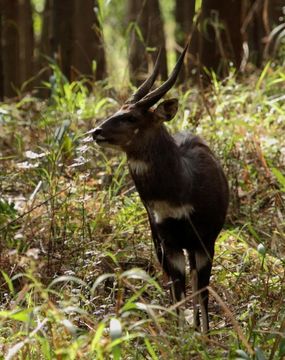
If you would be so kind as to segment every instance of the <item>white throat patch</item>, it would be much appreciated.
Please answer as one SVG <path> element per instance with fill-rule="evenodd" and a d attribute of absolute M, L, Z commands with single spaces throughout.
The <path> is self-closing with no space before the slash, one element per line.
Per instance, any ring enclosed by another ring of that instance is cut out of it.
<path fill-rule="evenodd" d="M 128 163 L 130 167 L 131 171 L 137 175 L 142 175 L 149 171 L 149 165 L 147 162 L 140 160 L 129 159 L 128 162 Z"/>
<path fill-rule="evenodd" d="M 179 206 L 174 206 L 165 201 L 155 201 L 150 204 L 150 208 L 152 209 L 155 219 L 156 223 L 162 223 L 164 219 L 169 218 L 180 219 L 184 217 L 185 218 L 189 217 L 189 214 L 193 213 L 194 209 L 192 205 L 191 204 L 187 204 Z"/>

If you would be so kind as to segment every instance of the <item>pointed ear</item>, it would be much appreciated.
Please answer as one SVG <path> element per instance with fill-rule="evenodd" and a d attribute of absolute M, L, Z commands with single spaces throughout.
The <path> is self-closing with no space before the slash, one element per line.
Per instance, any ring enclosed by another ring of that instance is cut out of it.
<path fill-rule="evenodd" d="M 170 100 L 166 100 L 159 104 L 155 110 L 154 111 L 156 118 L 162 121 L 171 121 L 176 114 L 178 109 L 178 100 L 176 99 L 168 99 Z"/>

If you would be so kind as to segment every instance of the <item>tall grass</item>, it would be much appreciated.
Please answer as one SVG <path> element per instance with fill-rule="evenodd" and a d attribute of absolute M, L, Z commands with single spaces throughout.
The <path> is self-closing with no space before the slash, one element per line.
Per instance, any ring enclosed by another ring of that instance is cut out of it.
<path fill-rule="evenodd" d="M 226 226 L 218 240 L 211 287 L 211 338 L 195 333 L 187 322 L 182 330 L 178 328 L 175 308 L 169 304 L 167 279 L 163 276 L 155 259 L 145 212 L 135 191 L 127 170 L 125 156 L 111 152 L 104 153 L 92 143 L 84 142 L 86 132 L 119 106 L 109 95 L 109 89 L 97 84 L 90 96 L 83 82 L 67 83 L 57 68 L 53 66 L 54 75 L 49 85 L 52 96 L 47 103 L 27 96 L 15 103 L 2 103 L 0 107 L 0 184 L 1 279 L 0 330 L 0 352 L 3 359 L 191 359 L 280 359 L 285 356 L 284 321 L 284 178 L 285 147 L 284 138 L 285 108 L 284 103 L 285 69 L 268 64 L 260 74 L 253 73 L 238 81 L 232 74 L 222 83 L 213 76 L 213 86 L 202 93 L 201 89 L 189 87 L 189 92 L 174 88 L 170 96 L 179 96 L 179 113 L 170 126 L 172 131 L 186 129 L 202 135 L 210 144 L 225 167 L 231 188 L 231 205 Z M 191 309 L 191 289 L 189 289 L 184 306 Z M 191 312 L 187 311 L 186 317 L 191 323 Z"/>

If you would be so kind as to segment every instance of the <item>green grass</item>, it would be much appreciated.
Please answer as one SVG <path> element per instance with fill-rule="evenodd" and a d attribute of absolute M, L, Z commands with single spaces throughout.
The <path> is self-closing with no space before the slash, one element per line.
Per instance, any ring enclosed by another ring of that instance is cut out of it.
<path fill-rule="evenodd" d="M 146 215 L 127 170 L 125 156 L 111 152 L 103 152 L 93 144 L 81 142 L 86 132 L 120 106 L 109 94 L 109 89 L 97 83 L 90 97 L 83 82 L 67 83 L 55 67 L 51 100 L 44 102 L 27 95 L 17 102 L 1 103 L 0 110 L 0 276 L 0 359 L 252 359 L 281 359 L 285 354 L 284 260 L 285 248 L 284 222 L 285 108 L 284 103 L 285 69 L 268 64 L 260 74 L 252 73 L 237 81 L 233 75 L 221 83 L 213 76 L 213 86 L 205 91 L 191 86 L 187 92 L 174 88 L 169 96 L 178 96 L 180 103 L 179 113 L 170 126 L 172 131 L 187 129 L 203 136 L 215 151 L 223 164 L 229 180 L 231 191 L 231 204 L 226 225 L 218 240 L 212 278 L 210 306 L 212 331 L 210 338 L 194 333 L 189 323 L 182 329 L 178 329 L 175 309 L 170 305 L 166 279 L 162 274 L 155 257 Z M 189 288 L 186 306 L 191 309 L 191 292 Z"/>

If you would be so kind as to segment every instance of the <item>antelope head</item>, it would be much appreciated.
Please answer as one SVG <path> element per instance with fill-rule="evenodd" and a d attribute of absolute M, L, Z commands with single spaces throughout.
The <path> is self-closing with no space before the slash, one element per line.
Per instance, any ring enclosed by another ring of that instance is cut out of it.
<path fill-rule="evenodd" d="M 160 127 L 164 121 L 170 121 L 175 115 L 178 108 L 178 99 L 171 99 L 163 101 L 154 109 L 151 108 L 171 89 L 176 80 L 183 62 L 187 49 L 188 45 L 186 45 L 168 79 L 158 88 L 150 91 L 155 81 L 159 71 L 161 52 L 159 53 L 152 73 L 130 98 L 126 102 L 121 109 L 104 121 L 100 126 L 96 128 L 92 134 L 94 140 L 100 145 L 110 147 L 114 147 L 127 152 L 141 142 L 145 137 L 156 133 L 156 129 Z"/>

